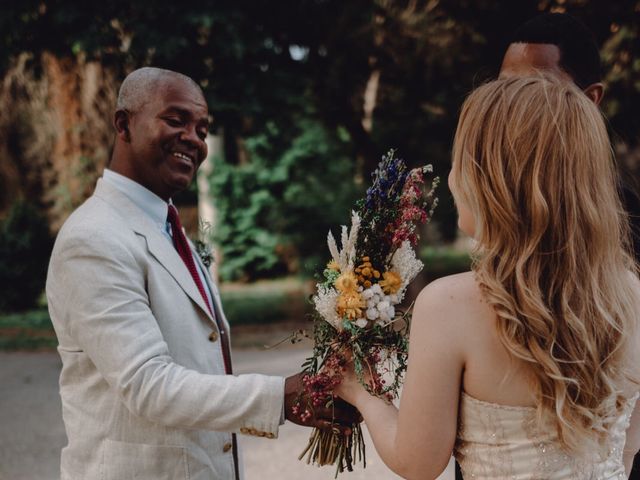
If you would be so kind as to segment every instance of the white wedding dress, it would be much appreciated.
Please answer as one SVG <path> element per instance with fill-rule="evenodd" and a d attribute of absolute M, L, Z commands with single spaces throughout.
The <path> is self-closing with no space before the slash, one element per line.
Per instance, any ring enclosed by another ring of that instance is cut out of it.
<path fill-rule="evenodd" d="M 454 454 L 461 467 L 465 480 L 587 480 L 626 479 L 622 458 L 627 430 L 638 393 L 628 400 L 620 416 L 611 429 L 609 456 L 605 461 L 590 461 L 571 457 L 561 450 L 555 429 L 550 425 L 536 426 L 536 408 L 499 405 L 479 400 L 462 392 L 460 405 L 458 434 Z"/>

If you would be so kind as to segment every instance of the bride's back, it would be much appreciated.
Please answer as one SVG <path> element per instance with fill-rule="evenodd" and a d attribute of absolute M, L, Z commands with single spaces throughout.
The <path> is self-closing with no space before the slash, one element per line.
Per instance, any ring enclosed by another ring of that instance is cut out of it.
<path fill-rule="evenodd" d="M 462 390 L 471 397 L 490 403 L 509 406 L 536 407 L 535 386 L 535 377 L 531 364 L 513 356 L 501 342 L 497 326 L 498 318 L 495 311 L 483 296 L 481 289 L 472 271 L 451 276 L 440 281 L 450 284 L 445 288 L 464 298 L 459 306 L 462 315 L 457 318 L 466 353 L 466 358 L 462 381 Z M 625 352 L 624 368 L 634 370 L 640 363 L 640 328 L 626 347 Z M 619 387 L 629 398 L 636 392 L 637 386 L 630 382 L 624 382 Z M 640 299 L 640 283 L 629 275 L 629 279 L 634 285 Z"/>
<path fill-rule="evenodd" d="M 469 272 L 457 275 L 456 284 L 461 293 L 467 298 L 464 308 L 469 310 L 467 315 L 460 319 L 462 324 L 460 331 L 464 333 L 464 342 L 467 354 L 462 381 L 462 390 L 471 396 L 492 403 L 517 406 L 535 406 L 536 402 L 532 385 L 533 377 L 530 365 L 523 361 L 512 356 L 501 342 L 497 330 L 497 316 L 493 309 L 482 296 L 481 291 L 473 273 Z"/>

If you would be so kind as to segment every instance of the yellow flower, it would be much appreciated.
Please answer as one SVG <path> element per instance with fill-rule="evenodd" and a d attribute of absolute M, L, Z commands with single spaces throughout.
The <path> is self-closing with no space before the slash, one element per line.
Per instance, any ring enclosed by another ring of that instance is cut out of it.
<path fill-rule="evenodd" d="M 350 292 L 357 293 L 358 285 L 358 281 L 356 275 L 352 272 L 344 272 L 336 279 L 335 284 L 336 289 L 344 293 Z"/>
<path fill-rule="evenodd" d="M 387 294 L 395 294 L 399 290 L 402 285 L 402 280 L 399 274 L 395 272 L 391 271 L 383 272 L 383 279 L 379 283 L 383 290 Z"/>
<path fill-rule="evenodd" d="M 330 270 L 333 270 L 339 272 L 340 270 L 340 268 L 338 264 L 335 260 L 331 260 L 327 265 L 326 268 Z"/>
<path fill-rule="evenodd" d="M 356 291 L 352 292 L 345 292 L 340 295 L 337 300 L 337 311 L 341 316 L 345 316 L 350 320 L 354 320 L 362 316 L 362 311 L 366 306 L 361 294 Z"/>

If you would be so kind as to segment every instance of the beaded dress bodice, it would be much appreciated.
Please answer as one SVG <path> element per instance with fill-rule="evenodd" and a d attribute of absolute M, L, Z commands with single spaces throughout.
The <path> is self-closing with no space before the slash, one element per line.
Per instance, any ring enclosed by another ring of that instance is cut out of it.
<path fill-rule="evenodd" d="M 565 480 L 588 480 L 626 479 L 622 458 L 627 430 L 638 393 L 628 400 L 621 414 L 611 429 L 609 456 L 604 462 L 573 458 L 561 450 L 555 428 L 548 421 L 539 426 L 536 420 L 536 409 L 531 407 L 505 406 L 478 400 L 463 392 L 460 399 L 459 426 L 454 454 L 461 467 L 465 480 Z"/>

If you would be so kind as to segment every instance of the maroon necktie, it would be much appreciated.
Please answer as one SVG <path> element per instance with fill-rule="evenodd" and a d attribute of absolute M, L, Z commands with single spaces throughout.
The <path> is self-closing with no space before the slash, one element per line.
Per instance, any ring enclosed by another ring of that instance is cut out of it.
<path fill-rule="evenodd" d="M 176 249 L 192 277 L 209 311 L 214 318 L 220 332 L 220 339 L 222 343 L 222 349 L 224 360 L 226 373 L 231 375 L 232 371 L 230 357 L 230 349 L 227 335 L 223 325 L 218 321 L 217 317 L 214 313 L 212 307 L 206 294 L 205 289 L 195 264 L 190 246 L 184 233 L 179 219 L 177 210 L 171 203 L 168 208 L 168 215 L 167 219 L 171 226 L 173 242 Z"/>
<path fill-rule="evenodd" d="M 210 313 L 213 315 L 213 312 L 195 264 L 190 246 L 184 233 L 181 225 L 177 210 L 171 203 L 168 207 L 168 215 L 167 219 L 171 226 L 173 242 L 176 249 L 179 255 L 185 264 L 199 291 Z"/>

